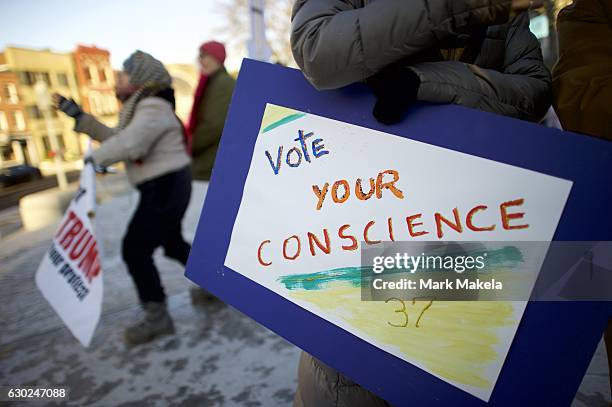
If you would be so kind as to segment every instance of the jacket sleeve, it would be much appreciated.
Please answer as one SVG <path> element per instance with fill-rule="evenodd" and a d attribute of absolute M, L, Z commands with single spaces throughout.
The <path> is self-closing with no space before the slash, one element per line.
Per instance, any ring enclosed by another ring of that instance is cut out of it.
<path fill-rule="evenodd" d="M 416 64 L 410 67 L 419 75 L 421 82 L 418 94 L 418 100 L 437 103 L 453 103 L 524 120 L 537 121 L 543 117 L 551 104 L 551 80 L 550 73 L 543 61 L 538 40 L 529 30 L 529 19 L 527 13 L 521 13 L 510 25 L 506 39 L 503 70 L 484 69 L 474 65 L 453 61 L 429 62 Z"/>
<path fill-rule="evenodd" d="M 94 117 L 87 113 L 83 113 L 79 119 L 76 122 L 74 130 L 78 132 L 84 133 L 88 135 L 95 140 L 102 142 L 116 133 L 118 129 L 110 128 L 99 121 Z"/>
<path fill-rule="evenodd" d="M 192 154 L 196 156 L 211 146 L 219 142 L 222 134 L 234 87 L 234 80 L 228 76 L 215 94 L 210 95 L 214 103 L 207 104 L 204 114 L 202 124 L 196 128 L 196 132 L 192 140 Z"/>
<path fill-rule="evenodd" d="M 416 54 L 471 26 L 501 24 L 507 22 L 510 9 L 511 0 L 379 0 L 358 8 L 349 0 L 297 0 L 294 6 L 291 33 L 291 45 L 294 58 L 309 81 L 318 89 L 335 88 L 366 79 L 384 67 L 399 60 Z"/>
<path fill-rule="evenodd" d="M 103 142 L 92 154 L 93 161 L 98 165 L 107 166 L 120 161 L 135 160 L 141 159 L 147 155 L 151 148 L 163 133 L 166 126 L 163 119 L 166 112 L 158 106 L 142 101 L 136 109 L 134 116 L 129 124 L 125 128 Z"/>
<path fill-rule="evenodd" d="M 612 40 L 612 1 L 580 0 L 560 11 L 557 21 L 559 48 L 559 59 L 553 70 L 553 104 L 562 126 L 566 130 L 612 139 Z"/>

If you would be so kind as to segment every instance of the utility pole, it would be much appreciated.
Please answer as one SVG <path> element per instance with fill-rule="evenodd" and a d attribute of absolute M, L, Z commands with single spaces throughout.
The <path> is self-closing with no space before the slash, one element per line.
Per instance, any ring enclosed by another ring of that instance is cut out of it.
<path fill-rule="evenodd" d="M 42 112 L 45 122 L 47 132 L 50 141 L 55 163 L 57 181 L 60 189 L 63 190 L 67 189 L 68 184 L 65 172 L 62 163 L 60 147 L 53 125 L 51 111 L 52 106 L 51 97 L 45 81 L 39 80 L 35 83 L 34 87 L 36 94 L 38 107 Z"/>
<path fill-rule="evenodd" d="M 249 9 L 251 29 L 251 37 L 247 42 L 247 48 L 249 57 L 255 59 L 263 61 L 270 61 L 272 54 L 271 49 L 266 39 L 266 31 L 264 13 L 265 3 L 264 5 L 264 0 L 249 0 Z"/>

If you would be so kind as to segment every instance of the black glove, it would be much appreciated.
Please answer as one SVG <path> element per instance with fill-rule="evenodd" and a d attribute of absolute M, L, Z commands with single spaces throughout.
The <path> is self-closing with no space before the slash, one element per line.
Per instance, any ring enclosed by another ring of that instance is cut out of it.
<path fill-rule="evenodd" d="M 59 100 L 57 104 L 57 108 L 64 113 L 69 116 L 78 119 L 83 113 L 83 112 L 78 104 L 72 99 L 68 99 L 63 96 L 59 95 Z"/>
<path fill-rule="evenodd" d="M 95 163 L 92 156 L 89 155 L 84 157 L 84 164 L 92 164 L 95 173 L 102 174 L 106 174 L 110 172 L 107 167 L 102 166 Z"/>
<path fill-rule="evenodd" d="M 417 101 L 417 95 L 420 84 L 420 80 L 417 74 L 407 67 L 392 66 L 382 70 L 378 73 L 368 79 L 367 83 L 373 91 L 377 98 L 373 111 L 374 117 L 380 122 L 388 125 L 400 122 L 404 113 L 409 106 Z"/>
<path fill-rule="evenodd" d="M 88 155 L 84 157 L 84 164 L 88 164 L 89 163 L 95 166 L 95 163 L 92 156 L 90 155 Z"/>

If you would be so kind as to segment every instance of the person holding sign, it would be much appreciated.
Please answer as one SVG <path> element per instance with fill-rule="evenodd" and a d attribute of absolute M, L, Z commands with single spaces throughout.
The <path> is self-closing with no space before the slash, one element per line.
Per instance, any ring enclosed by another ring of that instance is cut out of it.
<path fill-rule="evenodd" d="M 577 0 L 559 12 L 557 22 L 560 58 L 553 70 L 553 103 L 564 129 L 606 139 L 612 140 L 612 107 L 609 103 L 612 99 L 612 34 L 612 3 L 601 0 Z M 610 393 L 612 396 L 612 315 L 604 333 L 609 370 Z"/>
<path fill-rule="evenodd" d="M 557 22 L 560 58 L 553 70 L 553 104 L 564 129 L 593 136 L 612 140 L 612 109 L 610 103 L 612 99 L 612 20 L 612 3 L 604 0 L 577 0 L 560 11 Z"/>
<path fill-rule="evenodd" d="M 189 202 L 191 191 L 190 159 L 186 152 L 183 126 L 174 113 L 175 101 L 170 76 L 162 63 L 147 53 L 136 51 L 123 63 L 123 70 L 118 76 L 116 88 L 117 98 L 123 102 L 118 128 L 109 128 L 81 110 L 75 102 L 56 94 L 54 100 L 56 107 L 76 120 L 75 130 L 84 133 L 101 142 L 101 146 L 85 159 L 97 165 L 107 166 L 121 161 L 125 163 L 128 179 L 140 192 L 140 202 L 132 218 L 123 241 L 122 252 L 123 258 L 134 281 L 146 316 L 144 320 L 126 329 L 125 337 L 129 344 L 143 343 L 161 335 L 173 333 L 175 328 L 166 308 L 164 290 L 152 257 L 154 250 L 159 246 L 163 247 L 166 255 L 185 265 L 191 246 L 182 239 L 181 221 Z"/>
<path fill-rule="evenodd" d="M 200 68 L 199 82 L 195 91 L 191 113 L 186 128 L 192 160 L 191 168 L 194 181 L 194 193 L 201 197 L 205 194 L 206 184 L 210 179 L 230 102 L 235 84 L 235 80 L 228 73 L 224 65 L 226 54 L 225 46 L 221 43 L 216 41 L 210 41 L 202 44 L 199 49 L 198 61 Z M 203 305 L 216 298 L 200 287 L 193 287 L 189 290 L 193 305 Z"/>
<path fill-rule="evenodd" d="M 541 6 L 542 1 L 516 0 L 428 0 L 420 2 L 368 2 L 361 0 L 297 0 L 293 10 L 291 44 L 294 57 L 308 80 L 319 89 L 332 89 L 360 81 L 368 82 L 378 99 L 373 112 L 378 121 L 389 124 L 398 122 L 409 105 L 417 101 L 437 103 L 452 103 L 530 121 L 538 121 L 544 116 L 550 104 L 550 73 L 543 62 L 539 42 L 529 30 L 528 8 Z"/>
<path fill-rule="evenodd" d="M 386 125 L 400 122 L 410 104 L 420 101 L 435 103 L 452 103 L 529 121 L 540 121 L 551 104 L 551 76 L 543 61 L 539 43 L 529 29 L 528 8 L 542 6 L 542 0 L 426 0 L 422 1 L 296 0 L 292 14 L 291 46 L 294 57 L 307 79 L 318 89 L 334 89 L 356 82 L 367 82 L 377 98 L 373 111 L 375 118 Z M 302 353 L 298 374 L 298 387 L 294 402 L 295 406 L 368 405 L 388 405 L 384 401 L 308 354 Z"/>

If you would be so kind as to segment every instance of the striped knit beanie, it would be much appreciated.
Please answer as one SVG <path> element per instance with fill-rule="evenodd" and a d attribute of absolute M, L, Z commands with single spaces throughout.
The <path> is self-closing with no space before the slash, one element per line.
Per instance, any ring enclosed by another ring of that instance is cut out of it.
<path fill-rule="evenodd" d="M 153 95 L 159 91 L 171 86 L 172 80 L 170 75 L 162 63 L 149 54 L 137 49 L 123 64 L 123 70 L 130 76 L 130 83 L 141 88 L 127 99 L 120 112 L 119 127 L 124 129 L 132 119 L 137 103 L 145 97 Z"/>

